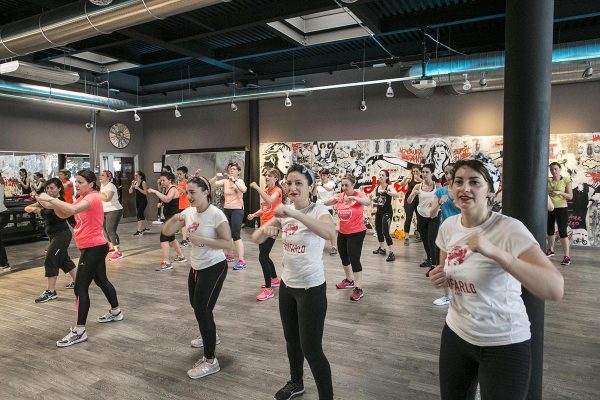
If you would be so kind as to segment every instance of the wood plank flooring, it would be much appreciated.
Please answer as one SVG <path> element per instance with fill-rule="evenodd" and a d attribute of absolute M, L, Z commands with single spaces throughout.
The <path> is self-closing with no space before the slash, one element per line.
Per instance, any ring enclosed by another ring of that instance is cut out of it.
<path fill-rule="evenodd" d="M 160 261 L 157 227 L 142 237 L 133 237 L 135 224 L 123 224 L 119 227 L 125 259 L 108 264 L 109 277 L 116 287 L 125 318 L 123 322 L 99 325 L 94 319 L 105 312 L 108 306 L 103 294 L 94 284 L 90 290 L 92 304 L 87 328 L 90 341 L 68 348 L 58 349 L 54 342 L 63 337 L 74 320 L 73 292 L 63 287 L 70 280 L 62 274 L 58 281 L 59 300 L 37 305 L 33 301 L 45 288 L 43 265 L 45 241 L 7 246 L 9 260 L 16 271 L 0 276 L 0 399 L 269 399 L 288 379 L 288 365 L 276 298 L 258 303 L 254 297 L 259 292 L 262 275 L 258 260 L 258 247 L 249 241 L 250 230 L 243 232 L 249 268 L 243 272 L 230 270 L 215 310 L 215 315 L 221 342 L 216 349 L 222 372 L 199 380 L 190 380 L 185 373 L 202 353 L 190 347 L 189 341 L 198 335 L 198 328 L 187 297 L 187 275 L 190 264 L 179 264 L 170 272 L 155 272 L 154 268 Z M 325 328 L 324 347 L 331 364 L 335 394 L 337 399 L 439 399 L 437 363 L 440 337 L 447 307 L 435 307 L 431 302 L 441 294 L 431 287 L 418 265 L 425 255 L 421 243 L 412 243 L 406 247 L 397 241 L 395 263 L 386 263 L 383 257 L 370 254 L 376 246 L 375 238 L 368 235 L 363 251 L 365 297 L 358 304 L 349 300 L 350 290 L 336 290 L 334 284 L 344 277 L 338 257 L 325 256 L 329 306 Z M 566 282 L 565 299 L 559 303 L 546 303 L 546 316 L 544 372 L 544 400 L 597 399 L 600 386 L 599 249 L 574 249 L 572 267 L 560 267 Z M 310 370 L 305 363 L 305 400 L 318 399 Z M 277 242 L 271 257 L 280 267 L 281 245 Z M 70 255 L 77 257 L 79 252 L 73 248 Z"/>

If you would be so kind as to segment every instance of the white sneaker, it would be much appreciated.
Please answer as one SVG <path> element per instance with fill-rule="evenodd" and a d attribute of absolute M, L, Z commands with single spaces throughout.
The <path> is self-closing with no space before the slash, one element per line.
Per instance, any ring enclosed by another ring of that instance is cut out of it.
<path fill-rule="evenodd" d="M 77 333 L 76 328 L 72 328 L 69 332 L 64 338 L 56 342 L 57 347 L 67 347 L 78 343 L 87 341 L 87 334 L 85 330 L 80 334 Z"/>
<path fill-rule="evenodd" d="M 433 301 L 433 304 L 437 306 L 442 306 L 447 305 L 449 304 L 451 299 L 450 298 L 450 297 L 445 295 Z"/>
<path fill-rule="evenodd" d="M 202 348 L 203 346 L 203 341 L 202 336 L 198 336 L 198 337 L 192 340 L 191 341 L 191 347 L 196 348 Z M 216 345 L 220 344 L 220 338 L 217 332 L 216 337 Z"/>
<path fill-rule="evenodd" d="M 217 359 L 215 358 L 212 364 L 207 361 L 203 356 L 199 361 L 197 361 L 191 369 L 187 371 L 188 376 L 193 379 L 201 378 L 220 371 L 220 367 Z"/>
<path fill-rule="evenodd" d="M 111 322 L 115 321 L 119 321 L 123 320 L 124 316 L 122 311 L 118 311 L 120 312 L 114 316 L 110 310 L 109 311 L 109 312 L 99 317 L 98 318 L 98 322 L 103 323 Z"/>
<path fill-rule="evenodd" d="M 164 223 L 159 219 L 157 220 L 152 222 L 153 225 L 161 225 Z"/>

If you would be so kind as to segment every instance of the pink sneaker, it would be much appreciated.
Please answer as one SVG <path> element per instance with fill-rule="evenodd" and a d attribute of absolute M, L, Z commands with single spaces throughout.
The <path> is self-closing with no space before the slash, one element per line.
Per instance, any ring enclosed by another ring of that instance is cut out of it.
<path fill-rule="evenodd" d="M 278 278 L 271 278 L 271 288 L 278 287 L 280 287 L 280 279 Z M 264 283 L 262 283 L 260 287 L 264 289 L 266 287 Z"/>
<path fill-rule="evenodd" d="M 109 259 L 111 261 L 113 261 L 118 260 L 123 258 L 123 256 L 122 252 L 118 251 L 114 251 Z"/>
<path fill-rule="evenodd" d="M 336 288 L 340 289 L 353 288 L 354 288 L 354 281 L 351 281 L 345 278 L 345 279 L 341 281 L 342 282 L 336 284 Z"/>
<path fill-rule="evenodd" d="M 360 288 L 354 288 L 353 292 L 350 298 L 353 301 L 359 301 L 363 296 L 363 290 Z"/>
<path fill-rule="evenodd" d="M 115 252 L 115 249 L 113 248 L 109 248 L 108 252 L 109 254 Z"/>
<path fill-rule="evenodd" d="M 233 254 L 227 254 L 226 257 L 226 261 L 229 262 L 233 262 L 235 259 Z"/>
<path fill-rule="evenodd" d="M 260 294 L 256 296 L 256 299 L 259 301 L 264 301 L 270 298 L 272 298 L 274 297 L 274 293 L 273 289 L 267 289 L 265 288 Z"/>

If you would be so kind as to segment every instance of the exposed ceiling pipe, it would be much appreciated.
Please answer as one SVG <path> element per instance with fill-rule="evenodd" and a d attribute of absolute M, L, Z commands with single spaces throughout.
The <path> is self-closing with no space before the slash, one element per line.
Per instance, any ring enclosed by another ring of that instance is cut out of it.
<path fill-rule="evenodd" d="M 4 59 L 23 55 L 63 45 L 102 34 L 108 34 L 114 31 L 158 19 L 163 19 L 169 16 L 220 3 L 225 0 L 114 0 L 109 6 L 97 6 L 86 0 L 83 0 L 5 25 L 0 28 L 0 59 Z"/>

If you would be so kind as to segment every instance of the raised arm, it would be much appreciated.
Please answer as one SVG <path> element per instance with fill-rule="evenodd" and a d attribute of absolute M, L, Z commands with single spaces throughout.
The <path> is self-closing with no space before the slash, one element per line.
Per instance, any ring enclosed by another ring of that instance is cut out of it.
<path fill-rule="evenodd" d="M 420 182 L 419 184 L 415 185 L 415 186 L 410 194 L 407 199 L 407 203 L 411 204 L 415 197 L 418 196 L 421 186 Z"/>
<path fill-rule="evenodd" d="M 276 218 L 272 218 L 264 225 L 254 231 L 252 235 L 252 239 L 255 243 L 260 244 L 267 240 L 269 237 L 276 238 L 281 230 L 281 224 Z"/>
<path fill-rule="evenodd" d="M 73 215 L 84 211 L 90 208 L 89 202 L 85 199 L 76 204 L 71 204 L 63 201 L 57 198 L 53 198 L 46 193 L 41 194 L 36 196 L 36 200 L 45 208 L 53 209 L 58 217 L 65 219 Z"/>
<path fill-rule="evenodd" d="M 302 223 L 311 231 L 325 240 L 330 240 L 336 237 L 336 232 L 332 217 L 328 214 L 324 214 L 317 219 L 292 208 L 281 205 L 275 209 L 275 215 L 279 217 L 283 217 L 287 216 L 296 219 Z"/>
<path fill-rule="evenodd" d="M 267 192 L 259 186 L 256 182 L 252 182 L 250 185 L 251 188 L 257 191 L 262 200 L 270 205 L 272 205 L 278 199 L 280 195 L 280 191 L 276 191 L 270 197 Z"/>
<path fill-rule="evenodd" d="M 209 238 L 198 234 L 194 232 L 189 232 L 188 235 L 189 240 L 195 245 L 202 246 L 202 245 L 217 249 L 223 249 L 225 250 L 231 247 L 232 240 L 231 233 L 229 225 L 227 221 L 223 221 L 222 223 L 218 225 L 216 229 L 217 233 L 217 238 Z"/>

